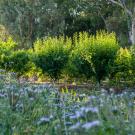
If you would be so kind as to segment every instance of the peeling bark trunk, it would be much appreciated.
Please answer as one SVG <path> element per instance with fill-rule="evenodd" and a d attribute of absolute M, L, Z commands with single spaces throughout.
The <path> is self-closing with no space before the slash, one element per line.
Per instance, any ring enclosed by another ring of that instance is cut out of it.
<path fill-rule="evenodd" d="M 132 18 L 131 23 L 132 27 L 131 25 L 130 39 L 132 43 L 132 45 L 135 45 L 135 16 L 134 18 Z"/>
<path fill-rule="evenodd" d="M 118 6 L 122 8 L 127 15 L 131 20 L 129 21 L 131 21 L 130 30 L 128 31 L 129 33 L 129 38 L 131 42 L 132 45 L 135 45 L 135 8 L 135 4 L 133 1 L 132 3 L 134 6 L 133 6 L 129 8 L 128 7 L 126 1 L 121 0 L 117 1 L 119 0 L 109 0 L 109 1 Z"/>

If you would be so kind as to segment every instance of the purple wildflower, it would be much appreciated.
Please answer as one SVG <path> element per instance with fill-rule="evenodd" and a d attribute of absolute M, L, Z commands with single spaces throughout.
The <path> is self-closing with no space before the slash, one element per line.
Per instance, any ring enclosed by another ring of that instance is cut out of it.
<path fill-rule="evenodd" d="M 81 125 L 80 121 L 79 123 L 78 121 L 77 123 L 69 128 L 70 130 L 74 130 L 79 128 Z"/>
<path fill-rule="evenodd" d="M 100 121 L 96 120 L 91 122 L 85 123 L 86 124 L 82 125 L 82 128 L 89 129 L 93 127 L 98 126 L 100 125 Z"/>

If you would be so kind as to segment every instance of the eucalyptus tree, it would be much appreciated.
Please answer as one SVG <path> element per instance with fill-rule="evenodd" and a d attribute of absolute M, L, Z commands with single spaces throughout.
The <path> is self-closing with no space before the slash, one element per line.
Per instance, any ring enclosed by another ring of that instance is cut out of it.
<path fill-rule="evenodd" d="M 97 12 L 98 10 L 95 4 L 96 2 L 97 1 L 87 0 L 55 0 L 57 3 L 60 10 L 60 12 L 64 14 L 65 21 L 65 25 L 64 34 L 69 35 L 67 36 L 72 36 L 75 32 L 86 31 L 92 34 L 95 34 L 96 30 L 103 29 L 105 28 L 105 25 L 103 19 L 99 16 Z"/>
<path fill-rule="evenodd" d="M 130 39 L 133 45 L 134 43 L 135 45 L 135 0 L 109 0 L 109 1 L 118 6 L 122 8 L 125 13 L 129 18 L 130 23 L 130 27 L 129 31 Z"/>
<path fill-rule="evenodd" d="M 16 37 L 16 39 L 20 41 L 22 48 L 31 47 L 35 39 L 50 35 L 57 35 L 61 33 L 63 33 L 63 15 L 61 14 L 59 14 L 58 10 L 57 3 L 54 2 L 54 0 L 1 0 L 0 3 L 0 23 L 4 25 L 8 30 L 10 33 Z"/>
<path fill-rule="evenodd" d="M 126 46 L 127 45 L 131 42 L 130 40 L 130 36 L 128 32 L 128 29 L 130 29 L 130 24 L 128 20 L 129 20 L 128 16 L 125 13 L 120 6 L 113 4 L 111 1 L 107 0 L 81 0 L 83 7 L 83 12 L 85 12 L 85 15 L 89 16 L 91 18 L 96 18 L 94 19 L 100 18 L 99 22 L 100 26 L 98 29 L 103 29 L 103 28 L 110 32 L 114 31 L 116 33 L 118 41 L 119 41 L 122 46 Z"/>

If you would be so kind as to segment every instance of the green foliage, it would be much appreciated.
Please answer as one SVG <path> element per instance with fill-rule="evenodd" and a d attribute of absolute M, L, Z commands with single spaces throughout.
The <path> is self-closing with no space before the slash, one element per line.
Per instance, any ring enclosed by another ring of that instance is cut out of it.
<path fill-rule="evenodd" d="M 86 51 L 87 52 L 86 55 L 86 59 L 89 61 L 91 61 L 94 71 L 96 80 L 99 82 L 107 76 L 107 78 L 110 72 L 110 69 L 111 65 L 113 62 L 115 58 L 115 56 L 119 47 L 114 33 L 109 33 L 111 34 L 104 32 L 100 32 L 92 39 L 91 40 L 91 44 L 88 48 L 88 52 Z M 90 58 L 89 52 L 91 52 L 91 56 Z"/>
<path fill-rule="evenodd" d="M 134 78 L 135 74 L 135 46 L 133 46 L 135 45 L 131 46 L 129 51 L 130 51 L 132 56 L 131 65 L 132 67 L 131 72 L 132 70 L 131 76 L 132 74 L 132 80 L 130 81 L 135 82 L 135 76 Z"/>
<path fill-rule="evenodd" d="M 29 70 L 31 66 L 29 55 L 27 51 L 25 50 L 17 50 L 19 51 L 14 51 L 8 58 L 7 60 L 8 62 L 6 69 L 13 72 L 17 73 L 17 75 L 18 77 L 24 74 L 29 71 Z"/>
<path fill-rule="evenodd" d="M 135 71 L 135 46 L 131 46 L 129 52 L 131 53 L 132 57 L 132 64 L 131 62 L 132 66 L 132 70 Z"/>
<path fill-rule="evenodd" d="M 122 12 L 123 11 L 116 10 L 115 12 L 114 10 L 114 15 L 111 16 L 106 19 L 107 30 L 110 32 L 114 31 L 116 33 L 117 37 L 118 40 L 120 45 L 123 47 L 128 46 L 129 44 L 129 40 L 128 42 L 129 38 L 128 40 L 129 36 L 128 29 L 129 29 L 128 27 L 129 23 L 128 25 L 129 21 L 128 23 L 129 20 L 127 20 L 127 16 L 122 15 L 121 11 Z"/>
<path fill-rule="evenodd" d="M 74 50 L 71 55 L 70 58 L 69 64 L 67 65 L 69 65 L 68 68 L 68 72 L 69 76 L 73 77 L 77 77 L 81 78 L 84 77 L 88 79 L 90 79 L 93 74 L 92 72 L 91 65 L 90 63 L 85 60 L 82 56 L 80 51 L 78 50 Z"/>
<path fill-rule="evenodd" d="M 20 41 L 21 48 L 27 48 L 32 47 L 32 43 L 38 38 L 39 38 L 50 35 L 53 36 L 55 36 L 62 33 L 63 31 L 63 18 L 62 14 L 59 14 L 59 9 L 57 8 L 57 4 L 53 1 L 55 0 L 39 0 L 41 1 L 34 0 L 30 1 L 32 0 L 1 0 L 0 3 L 0 13 L 1 11 L 0 17 L 1 15 L 0 24 L 4 25 L 16 39 L 16 40 Z"/>
<path fill-rule="evenodd" d="M 109 75 L 111 63 L 112 63 L 114 59 L 116 54 L 119 47 L 114 33 L 99 32 L 96 36 L 89 36 L 87 32 L 86 34 L 85 32 L 83 33 L 79 33 L 79 36 L 74 38 L 75 47 L 72 54 L 77 55 L 72 57 L 73 65 L 75 65 L 76 69 L 80 70 L 78 71 L 83 71 L 83 72 L 87 77 L 87 74 L 90 78 L 90 76 L 94 76 L 99 83 L 104 77 L 105 77 Z M 80 59 L 80 64 L 81 62 L 82 66 L 78 66 L 79 64 L 77 60 L 74 58 Z M 85 61 L 85 65 L 83 65 L 84 63 Z M 81 61 L 82 59 L 83 61 L 83 62 Z"/>
<path fill-rule="evenodd" d="M 17 45 L 16 44 L 10 36 L 6 41 L 5 41 L 1 39 L 0 40 L 0 51 L 4 53 L 5 53 L 10 50 L 15 49 L 13 48 Z"/>
<path fill-rule="evenodd" d="M 131 51 L 126 48 L 120 48 L 117 53 L 113 66 L 111 70 L 111 77 L 115 77 L 121 79 L 119 78 L 124 79 L 128 77 L 126 76 L 130 76 L 132 73 L 132 65 L 133 67 L 132 63 L 133 61 Z"/>
<path fill-rule="evenodd" d="M 44 84 L 34 85 L 26 83 L 26 82 L 21 85 L 12 74 L 1 73 L 0 76 L 1 80 L 0 81 L 3 87 L 0 86 L 0 135 L 46 135 L 66 135 L 89 135 L 87 134 L 96 135 L 127 135 L 129 134 L 134 135 L 135 127 L 134 120 L 135 114 L 134 112 L 135 108 L 134 104 L 135 94 L 134 92 L 125 92 L 120 94 L 116 94 L 112 93 L 109 94 L 105 91 L 100 92 L 89 90 L 91 91 L 88 95 L 84 94 L 86 93 L 80 94 L 78 90 L 77 94 L 74 90 L 62 89 L 61 93 L 54 86 Z M 80 90 L 84 92 L 83 89 Z"/>
<path fill-rule="evenodd" d="M 68 66 L 70 74 L 70 75 L 76 77 L 81 77 L 82 79 L 82 76 L 86 77 L 88 80 L 93 74 L 91 64 L 83 57 L 84 51 L 85 51 L 87 46 L 89 45 L 87 44 L 90 44 L 88 33 L 84 32 L 83 33 L 79 33 L 79 36 L 76 32 L 76 34 L 74 34 L 73 41 L 75 46 L 74 47 L 72 51 L 70 56 L 69 67 Z"/>
<path fill-rule="evenodd" d="M 43 73 L 47 73 L 52 79 L 58 79 L 60 76 L 62 71 L 66 65 L 68 60 L 71 46 L 71 40 L 67 38 L 68 39 L 64 39 L 64 37 L 61 37 L 57 38 L 49 38 L 42 40 L 37 40 L 34 47 L 36 56 L 36 58 L 34 58 L 34 63 L 35 61 L 36 66 L 42 69 Z"/>
<path fill-rule="evenodd" d="M 16 46 L 16 44 L 10 36 L 9 38 L 6 38 L 8 39 L 4 41 L 4 40 L 0 38 L 0 67 L 5 69 L 6 67 L 6 62 L 8 58 L 14 50 L 14 49 Z"/>
<path fill-rule="evenodd" d="M 17 45 L 16 42 L 15 43 L 11 37 L 7 37 L 6 39 L 0 38 L 0 68 L 17 73 L 17 76 L 26 75 L 28 75 L 27 71 L 28 72 L 29 70 L 29 74 L 32 74 L 30 70 L 34 70 L 33 73 L 36 69 L 36 68 L 32 62 L 29 61 L 31 61 L 30 56 L 32 56 L 32 55 L 28 49 L 28 51 L 26 50 L 15 50 Z"/>

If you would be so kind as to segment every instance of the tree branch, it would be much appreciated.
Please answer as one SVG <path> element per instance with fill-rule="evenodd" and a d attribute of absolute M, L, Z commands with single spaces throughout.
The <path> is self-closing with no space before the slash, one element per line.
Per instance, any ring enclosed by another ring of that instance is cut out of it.
<path fill-rule="evenodd" d="M 108 0 L 111 2 L 121 7 L 122 8 L 123 8 L 123 4 L 120 2 L 113 0 Z"/>
<path fill-rule="evenodd" d="M 133 16 L 133 13 L 127 8 L 125 3 L 120 0 L 116 1 L 117 0 L 108 0 L 111 2 L 119 6 L 124 9 L 127 14 L 131 17 Z"/>

